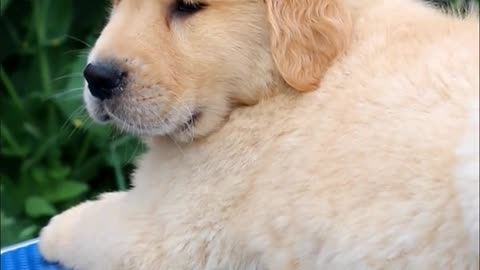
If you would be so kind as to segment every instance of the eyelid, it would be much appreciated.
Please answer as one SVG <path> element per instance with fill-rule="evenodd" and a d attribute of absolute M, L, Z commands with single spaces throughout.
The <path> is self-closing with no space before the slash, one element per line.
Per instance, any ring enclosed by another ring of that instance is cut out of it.
<path fill-rule="evenodd" d="M 172 4 L 170 10 L 170 14 L 174 16 L 184 16 L 193 15 L 193 14 L 202 10 L 208 6 L 205 2 L 192 0 L 174 0 Z M 179 10 L 179 7 L 183 7 L 181 6 L 187 6 L 195 9 L 191 11 L 185 10 L 186 11 Z"/>

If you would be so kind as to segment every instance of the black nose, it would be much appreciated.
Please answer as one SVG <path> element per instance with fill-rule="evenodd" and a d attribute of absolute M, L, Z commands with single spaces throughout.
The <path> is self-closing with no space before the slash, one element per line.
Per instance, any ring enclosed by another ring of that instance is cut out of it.
<path fill-rule="evenodd" d="M 119 92 L 119 87 L 122 81 L 126 74 L 117 67 L 112 64 L 97 63 L 99 64 L 88 64 L 84 71 L 84 76 L 88 84 L 89 89 L 92 95 L 97 98 L 101 100 L 109 99 Z"/>

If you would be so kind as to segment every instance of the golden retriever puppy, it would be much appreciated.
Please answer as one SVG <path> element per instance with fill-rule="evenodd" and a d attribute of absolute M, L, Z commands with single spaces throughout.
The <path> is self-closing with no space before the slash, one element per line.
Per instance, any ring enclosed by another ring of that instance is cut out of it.
<path fill-rule="evenodd" d="M 460 18 L 447 15 L 417 0 L 118 0 L 113 2 L 111 17 L 91 53 L 85 75 L 87 82 L 85 101 L 90 114 L 100 122 L 107 122 L 145 138 L 150 150 L 139 160 L 131 190 L 103 195 L 98 200 L 86 202 L 54 218 L 41 234 L 40 249 L 46 258 L 77 270 L 180 270 L 205 269 L 240 270 L 381 269 L 479 269 L 479 263 L 479 175 L 478 171 L 479 17 Z"/>

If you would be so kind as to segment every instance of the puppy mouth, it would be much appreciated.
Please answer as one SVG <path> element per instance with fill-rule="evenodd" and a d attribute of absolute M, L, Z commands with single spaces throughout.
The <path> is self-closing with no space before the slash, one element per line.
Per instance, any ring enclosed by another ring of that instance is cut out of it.
<path fill-rule="evenodd" d="M 138 135 L 148 135 L 152 136 L 165 135 L 180 135 L 190 133 L 193 135 L 195 126 L 196 126 L 203 114 L 201 111 L 195 110 L 190 115 L 185 122 L 181 122 L 178 124 L 167 124 L 167 126 L 162 125 L 154 127 L 138 126 L 134 123 L 125 120 L 119 117 L 106 106 L 104 105 L 102 108 L 101 113 L 97 112 L 96 117 L 97 121 L 107 124 L 114 124 L 123 128 L 127 128 L 127 132 L 132 132 Z"/>
<path fill-rule="evenodd" d="M 198 122 L 202 115 L 202 112 L 200 111 L 194 111 L 191 115 L 189 119 L 184 123 L 179 125 L 179 127 L 173 132 L 176 133 L 183 133 L 188 131 L 192 131 L 195 126 Z"/>
<path fill-rule="evenodd" d="M 105 113 L 103 114 L 95 116 L 97 117 L 97 121 L 102 124 L 107 124 L 111 122 L 112 120 L 111 116 L 109 114 Z"/>

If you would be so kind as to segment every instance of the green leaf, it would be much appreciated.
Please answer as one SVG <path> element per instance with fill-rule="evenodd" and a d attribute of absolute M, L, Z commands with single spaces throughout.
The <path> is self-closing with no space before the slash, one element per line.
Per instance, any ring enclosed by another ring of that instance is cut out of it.
<path fill-rule="evenodd" d="M 5 227 L 13 225 L 15 223 L 15 219 L 11 217 L 9 217 L 3 212 L 5 211 L 0 211 L 0 223 L 2 228 Z"/>
<path fill-rule="evenodd" d="M 31 225 L 21 231 L 20 232 L 18 237 L 23 241 L 28 239 L 32 239 L 36 234 L 38 232 L 39 228 L 37 225 Z"/>
<path fill-rule="evenodd" d="M 27 199 L 25 203 L 25 210 L 27 214 L 31 217 L 35 218 L 45 216 L 51 216 L 57 213 L 57 212 L 53 205 L 52 205 L 47 201 L 44 198 L 33 196 Z"/>
<path fill-rule="evenodd" d="M 33 180 L 38 183 L 40 184 L 44 184 L 47 183 L 48 179 L 46 172 L 44 167 L 37 166 L 39 167 L 34 167 L 31 171 L 31 175 Z"/>
<path fill-rule="evenodd" d="M 48 172 L 49 177 L 54 180 L 64 181 L 64 180 L 68 178 L 71 172 L 71 170 L 69 167 L 63 166 L 57 166 L 50 168 L 50 170 Z"/>
<path fill-rule="evenodd" d="M 51 203 L 55 203 L 69 200 L 74 199 L 78 197 L 88 191 L 88 186 L 84 183 L 73 181 L 66 181 L 60 183 L 52 189 L 47 191 L 43 196 L 45 198 Z"/>
<path fill-rule="evenodd" d="M 25 122 L 27 123 L 24 123 L 23 127 L 27 134 L 28 134 L 34 138 L 38 140 L 41 140 L 42 136 L 41 131 L 35 126 L 31 123 Z"/>

